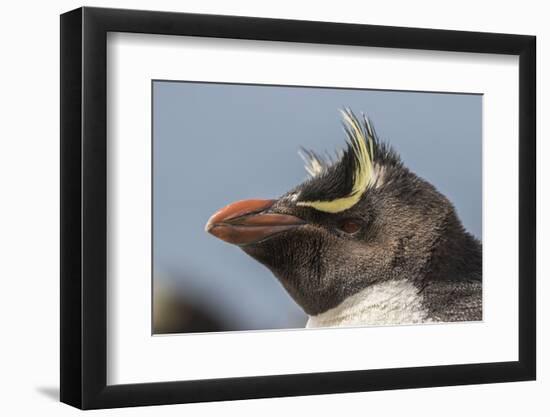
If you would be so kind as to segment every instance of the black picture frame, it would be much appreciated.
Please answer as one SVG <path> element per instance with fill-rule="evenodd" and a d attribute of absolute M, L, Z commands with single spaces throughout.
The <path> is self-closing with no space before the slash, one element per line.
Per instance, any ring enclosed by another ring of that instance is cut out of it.
<path fill-rule="evenodd" d="M 83 7 L 61 15 L 61 355 L 61 401 L 82 409 L 87 409 L 335 393 L 532 380 L 536 377 L 536 136 L 536 38 L 532 36 L 273 19 Z M 505 362 L 283 375 L 119 385 L 107 385 L 107 314 L 106 310 L 107 181 L 106 41 L 108 32 L 122 32 L 345 45 L 517 55 L 519 59 L 519 312 L 519 361 Z"/>

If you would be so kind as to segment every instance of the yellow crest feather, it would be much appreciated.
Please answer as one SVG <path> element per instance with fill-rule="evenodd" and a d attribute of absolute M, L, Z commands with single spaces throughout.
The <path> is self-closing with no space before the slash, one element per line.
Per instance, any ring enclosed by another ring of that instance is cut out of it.
<path fill-rule="evenodd" d="M 353 207 L 361 198 L 363 194 L 374 181 L 373 168 L 373 147 L 374 135 L 368 118 L 364 117 L 366 129 L 363 129 L 359 122 L 350 110 L 341 111 L 344 123 L 347 129 L 349 143 L 357 161 L 356 168 L 354 174 L 354 183 L 351 191 L 347 196 L 328 201 L 301 201 L 296 204 L 300 206 L 310 207 L 323 212 L 332 213 L 338 213 Z"/>

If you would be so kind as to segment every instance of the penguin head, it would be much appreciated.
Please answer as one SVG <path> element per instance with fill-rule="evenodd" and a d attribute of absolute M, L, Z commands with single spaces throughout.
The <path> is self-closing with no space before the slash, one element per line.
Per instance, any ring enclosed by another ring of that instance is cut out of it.
<path fill-rule="evenodd" d="M 313 151 L 301 150 L 310 178 L 279 198 L 272 200 L 244 200 L 229 205 L 216 212 L 207 222 L 206 231 L 222 240 L 235 245 L 271 270 L 294 300 L 310 315 L 316 315 L 336 306 L 348 297 L 375 283 L 393 279 L 408 279 L 415 282 L 425 275 L 435 248 L 442 238 L 444 229 L 456 227 L 459 232 L 462 227 L 450 202 L 431 185 L 406 168 L 397 154 L 389 145 L 380 141 L 370 120 L 364 116 L 360 119 L 347 108 L 342 114 L 347 144 L 334 158 L 320 156 Z"/>

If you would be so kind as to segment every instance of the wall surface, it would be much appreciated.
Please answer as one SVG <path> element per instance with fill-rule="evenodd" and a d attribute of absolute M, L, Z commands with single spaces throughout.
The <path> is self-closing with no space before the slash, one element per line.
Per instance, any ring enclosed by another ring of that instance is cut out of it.
<path fill-rule="evenodd" d="M 0 359 L 2 400 L 0 404 L 1 415 L 76 415 L 78 411 L 58 402 L 59 297 L 58 293 L 59 257 L 59 13 L 81 6 L 80 2 L 65 0 L 54 2 L 10 2 L 3 6 L 1 79 L 3 83 L 1 96 L 3 149 L 0 155 L 0 178 L 3 198 L 0 207 L 1 274 L 3 285 L 0 319 L 3 332 Z M 464 1 L 450 3 L 437 1 L 332 2 L 232 0 L 142 1 L 89 1 L 85 4 L 92 6 L 114 7 L 288 18 L 479 31 L 504 32 L 538 35 L 538 152 L 539 270 L 538 381 L 534 382 L 291 398 L 100 411 L 94 415 L 220 415 L 297 415 L 302 414 L 333 415 L 347 411 L 367 414 L 440 416 L 491 415 L 548 415 L 550 407 L 544 394 L 550 390 L 550 365 L 543 352 L 548 352 L 550 331 L 545 319 L 550 313 L 549 303 L 541 302 L 550 295 L 550 286 L 546 278 L 550 272 L 549 262 L 542 257 L 549 249 L 550 221 L 539 214 L 550 209 L 549 193 L 542 188 L 550 173 L 550 166 L 541 166 L 545 156 L 550 158 L 548 145 L 541 140 L 548 129 L 542 117 L 545 99 L 550 95 L 549 84 L 541 75 L 548 72 L 550 32 L 544 2 Z"/>

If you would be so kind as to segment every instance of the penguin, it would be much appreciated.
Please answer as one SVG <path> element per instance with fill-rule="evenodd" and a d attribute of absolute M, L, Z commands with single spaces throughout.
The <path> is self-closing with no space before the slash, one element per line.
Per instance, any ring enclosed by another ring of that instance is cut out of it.
<path fill-rule="evenodd" d="M 347 145 L 334 156 L 323 157 L 311 150 L 301 150 L 308 176 L 306 180 L 277 199 L 256 199 L 237 201 L 215 212 L 206 223 L 205 230 L 213 236 L 236 246 L 269 269 L 288 293 L 308 316 L 306 328 L 454 322 L 482 320 L 482 243 L 465 229 L 452 203 L 431 184 L 408 169 L 396 151 L 385 141 L 380 141 L 371 121 L 365 114 L 358 118 L 349 108 L 341 111 Z"/>

